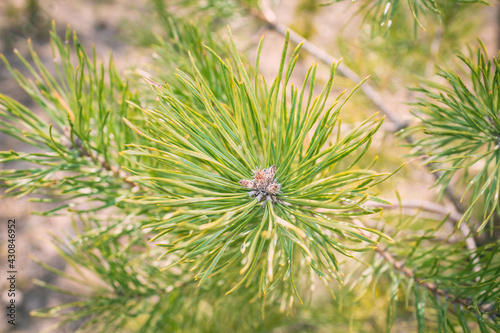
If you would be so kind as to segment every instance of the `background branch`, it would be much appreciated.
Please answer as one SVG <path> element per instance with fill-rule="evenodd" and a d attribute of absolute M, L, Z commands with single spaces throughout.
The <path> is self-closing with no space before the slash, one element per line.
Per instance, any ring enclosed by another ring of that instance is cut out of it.
<path fill-rule="evenodd" d="M 443 297 L 456 304 L 467 308 L 475 303 L 470 299 L 461 298 L 444 289 L 440 289 L 435 283 L 427 281 L 422 278 L 415 277 L 415 272 L 409 268 L 405 266 L 404 262 L 396 260 L 386 247 L 379 243 L 376 247 L 375 251 L 381 255 L 384 259 L 394 267 L 394 269 L 403 274 L 407 279 L 413 280 L 436 296 Z M 477 309 L 482 313 L 487 313 L 493 311 L 495 307 L 495 304 L 491 304 L 477 304 Z M 360 233 L 366 237 L 374 240 L 372 234 L 360 228 Z M 359 220 L 354 219 L 353 223 L 362 228 L 366 226 Z"/>

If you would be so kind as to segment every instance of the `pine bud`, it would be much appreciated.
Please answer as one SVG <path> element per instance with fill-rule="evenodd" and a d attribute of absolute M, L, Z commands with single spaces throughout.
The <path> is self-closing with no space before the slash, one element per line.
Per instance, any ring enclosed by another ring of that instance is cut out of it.
<path fill-rule="evenodd" d="M 261 169 L 253 170 L 254 176 L 254 180 L 249 180 L 243 179 L 238 182 L 245 188 L 253 190 L 249 192 L 249 197 L 255 197 L 257 201 L 262 203 L 262 206 L 265 206 L 265 202 L 270 201 L 273 203 L 277 202 L 282 203 L 284 202 L 275 195 L 281 192 L 281 185 L 277 182 L 275 178 L 276 172 L 276 166 L 272 165 L 269 169 Z"/>

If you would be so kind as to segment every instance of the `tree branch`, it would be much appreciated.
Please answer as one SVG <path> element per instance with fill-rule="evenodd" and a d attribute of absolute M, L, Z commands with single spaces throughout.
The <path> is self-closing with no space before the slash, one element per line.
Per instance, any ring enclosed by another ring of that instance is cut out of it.
<path fill-rule="evenodd" d="M 441 214 L 439 215 L 445 216 L 449 213 L 448 219 L 456 223 L 460 221 L 461 215 L 456 209 L 447 207 L 430 201 L 418 200 L 404 199 L 399 202 L 398 200 L 390 200 L 396 204 L 390 205 L 385 204 L 375 203 L 370 204 L 370 206 L 375 207 L 380 207 L 386 209 L 395 209 L 399 208 L 408 209 L 417 209 L 432 213 Z M 466 245 L 468 249 L 472 251 L 476 249 L 476 244 L 473 238 L 469 236 L 465 238 Z M 465 235 L 470 235 L 470 228 L 464 223 L 462 223 L 460 228 L 461 232 Z M 479 259 L 474 257 L 473 262 L 477 264 Z M 475 265 L 474 270 L 479 272 L 480 268 Z"/>
<path fill-rule="evenodd" d="M 80 142 L 75 148 L 79 150 L 82 157 L 87 157 L 91 159 L 95 163 L 101 167 L 101 169 L 110 172 L 112 172 L 114 176 L 120 178 L 125 183 L 132 188 L 138 187 L 138 183 L 128 180 L 127 178 L 129 175 L 123 170 L 118 167 L 109 164 L 101 155 L 93 153 L 92 151 L 85 148 Z M 69 144 L 70 140 L 67 136 L 63 136 Z"/>
<path fill-rule="evenodd" d="M 325 64 L 330 65 L 338 60 L 316 45 L 303 37 L 288 27 L 278 22 L 273 12 L 267 5 L 264 0 L 260 2 L 260 10 L 246 6 L 247 9 L 252 16 L 263 22 L 271 29 L 285 36 L 287 32 L 290 34 L 290 40 L 297 44 L 302 43 L 302 48 Z M 365 94 L 375 105 L 379 109 L 380 109 L 395 126 L 392 132 L 396 133 L 405 128 L 408 127 L 409 123 L 400 119 L 398 114 L 391 109 L 384 101 L 381 95 L 374 89 L 370 83 L 366 82 L 359 87 Z M 456 191 L 449 185 L 444 189 L 445 194 L 454 206 L 457 213 L 463 215 L 465 210 L 459 199 L 455 194 Z M 466 239 L 466 245 L 469 250 L 474 251 L 477 247 L 476 243 L 470 232 L 470 228 L 465 223 L 461 223 L 459 228 L 461 232 Z M 341 62 L 338 67 L 338 71 L 346 77 L 356 83 L 360 82 L 362 78 L 346 65 Z M 431 165 L 426 164 L 426 167 L 436 180 L 441 176 L 441 172 L 434 170 Z M 415 140 L 410 136 L 405 136 L 404 139 L 411 144 Z"/>
<path fill-rule="evenodd" d="M 435 283 L 427 281 L 422 278 L 415 277 L 415 272 L 404 265 L 404 263 L 395 259 L 393 255 L 389 252 L 387 248 L 380 244 L 377 244 L 375 251 L 378 253 L 399 272 L 403 274 L 407 278 L 413 280 L 420 285 L 436 296 L 443 297 L 456 304 L 467 308 L 475 303 L 470 299 L 461 298 L 453 294 L 446 290 L 438 288 L 438 287 Z M 488 304 L 478 304 L 477 309 L 482 313 L 487 313 L 493 311 L 495 307 L 495 304 Z M 373 235 L 367 231 L 360 229 L 359 232 L 368 238 L 373 239 Z M 362 228 L 365 228 L 364 224 L 359 220 L 354 219 L 353 223 Z"/>

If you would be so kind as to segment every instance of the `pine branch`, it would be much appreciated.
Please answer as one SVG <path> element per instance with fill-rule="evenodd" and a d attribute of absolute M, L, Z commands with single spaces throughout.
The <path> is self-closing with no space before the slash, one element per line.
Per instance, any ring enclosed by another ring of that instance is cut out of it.
<path fill-rule="evenodd" d="M 251 285 L 260 270 L 259 295 L 267 295 L 284 280 L 300 301 L 296 282 L 302 267 L 307 267 L 325 279 L 338 279 L 339 268 L 335 252 L 343 255 L 365 249 L 353 245 L 368 239 L 358 233 L 349 222 L 351 216 L 373 214 L 377 210 L 365 209 L 364 203 L 370 200 L 386 202 L 368 192 L 370 188 L 388 177 L 370 170 L 355 170 L 357 161 L 365 154 L 371 143 L 371 138 L 381 125 L 381 120 L 372 116 L 344 136 L 339 133 L 340 109 L 359 85 L 344 99 L 340 95 L 332 105 L 327 104 L 337 66 L 332 65 L 329 79 L 318 97 L 314 97 L 316 66 L 312 66 L 306 75 L 301 92 L 289 82 L 298 57 L 300 45 L 293 51 L 291 59 L 287 62 L 288 35 L 282 54 L 278 75 L 270 86 L 256 74 L 252 83 L 231 38 L 232 58 L 225 61 L 207 46 L 207 52 L 220 63 L 211 70 L 223 73 L 225 79 L 216 85 L 210 85 L 192 57 L 191 74 L 179 70 L 177 78 L 181 83 L 151 84 L 159 109 L 142 109 L 148 120 L 148 132 L 125 120 L 133 130 L 157 146 L 133 145 L 122 154 L 143 157 L 144 161 L 130 168 L 134 180 L 156 191 L 156 196 L 128 198 L 124 201 L 138 205 L 149 205 L 159 215 L 174 211 L 172 218 L 159 218 L 150 224 L 167 253 L 179 253 L 180 259 L 171 265 L 191 262 L 202 284 L 210 277 L 236 269 L 243 275 L 229 293 L 244 284 Z M 170 89 L 171 85 L 188 87 L 190 98 L 179 98 L 177 89 Z M 305 259 L 295 263 L 295 252 Z M 335 133 L 338 139 L 332 143 L 328 141 Z M 306 133 L 312 133 L 312 137 L 306 141 Z"/>
<path fill-rule="evenodd" d="M 12 161 L 24 161 L 30 164 L 17 170 L 0 170 L 1 187 L 8 187 L 4 195 L 18 197 L 29 194 L 51 196 L 39 198 L 30 198 L 31 201 L 52 202 L 65 202 L 58 207 L 42 214 L 49 215 L 65 208 L 73 212 L 77 204 L 84 204 L 83 210 L 96 210 L 116 205 L 124 194 L 138 190 L 136 184 L 125 179 L 126 175 L 120 168 L 126 161 L 117 153 L 125 147 L 125 143 L 139 138 L 122 122 L 121 117 L 127 115 L 134 118 L 134 113 L 125 100 L 135 100 L 136 96 L 129 90 L 128 83 L 120 77 L 114 65 L 112 55 L 106 65 L 98 63 L 94 51 L 94 60 L 87 56 L 75 34 L 73 36 L 73 53 L 70 44 L 71 34 L 68 28 L 64 41 L 56 35 L 54 23 L 51 40 L 55 69 L 55 74 L 51 73 L 42 62 L 28 40 L 33 65 L 18 52 L 15 52 L 32 77 L 26 77 L 12 67 L 5 57 L 1 56 L 7 67 L 22 89 L 27 92 L 49 118 L 45 120 L 18 102 L 0 93 L 0 131 L 37 148 L 41 152 L 29 153 L 10 151 L 0 152 L 0 163 Z M 88 207 L 88 202 L 100 202 L 100 206 Z M 75 203 L 77 198 L 85 199 Z"/>
<path fill-rule="evenodd" d="M 105 171 L 111 172 L 116 179 L 118 179 L 128 185 L 133 189 L 138 189 L 138 184 L 135 182 L 128 179 L 130 175 L 122 169 L 114 165 L 111 165 L 100 155 L 88 150 L 82 146 L 77 147 L 81 152 L 81 156 L 87 156 L 91 158 L 96 164 L 100 165 L 101 169 Z"/>
<path fill-rule="evenodd" d="M 427 281 L 427 279 L 415 277 L 415 271 L 414 271 L 407 267 L 403 261 L 398 261 L 383 244 L 377 244 L 375 251 L 381 255 L 385 260 L 393 266 L 395 270 L 403 274 L 408 279 L 416 282 L 437 297 L 441 296 L 458 305 L 468 308 L 471 306 L 477 306 L 477 309 L 482 313 L 488 313 L 492 318 L 499 315 L 491 312 L 495 310 L 495 304 L 493 303 L 475 305 L 473 300 L 459 297 L 446 290 L 440 288 L 434 283 Z M 353 222 L 359 226 L 364 228 L 364 224 L 361 221 L 356 219 Z M 363 231 L 362 233 L 367 237 L 373 238 L 373 236 Z M 435 208 L 437 207 L 428 206 L 429 207 Z"/>
<path fill-rule="evenodd" d="M 297 47 L 287 64 L 286 60 L 288 40 L 300 41 L 300 35 L 288 36 L 285 27 L 264 17 L 264 21 L 286 37 L 279 73 L 269 89 L 265 80 L 246 68 L 233 43 L 227 55 L 202 45 L 199 31 L 192 31 L 187 39 L 176 35 L 177 22 L 168 16 L 165 21 L 175 33 L 171 35 L 175 57 L 194 48 L 189 61 L 182 62 L 176 77 L 164 73 L 166 85 L 150 80 L 153 97 L 131 102 L 145 115 L 122 114 L 109 124 L 102 97 L 103 78 L 91 83 L 90 87 L 99 87 L 97 116 L 79 122 L 82 127 L 91 119 L 99 123 L 102 135 L 111 128 L 134 136 L 122 137 L 111 153 L 106 150 L 108 146 L 99 136 L 89 139 L 87 130 L 76 129 L 82 145 L 75 143 L 74 132 L 48 139 L 33 126 L 28 126 L 41 137 L 28 136 L 29 143 L 52 146 L 60 140 L 66 141 L 66 149 L 58 150 L 42 163 L 86 160 L 99 174 L 106 173 L 113 185 L 126 184 L 123 193 L 110 193 L 112 200 L 123 194 L 127 199 L 118 198 L 120 204 L 132 203 L 132 209 L 120 211 L 108 221 L 95 218 L 92 225 L 67 248 L 60 244 L 59 253 L 80 273 L 80 268 L 88 268 L 104 282 L 105 287 L 97 286 L 86 300 L 37 312 L 42 316 L 62 315 L 67 321 L 87 320 L 83 327 L 104 332 L 118 328 L 147 331 L 174 331 L 180 323 L 209 331 L 218 331 L 217 311 L 230 316 L 232 328 L 246 322 L 256 322 L 255 331 L 267 302 L 272 303 L 272 313 L 277 313 L 277 303 L 290 310 L 294 299 L 299 299 L 300 284 L 311 284 L 312 277 L 337 278 L 341 275 L 336 255 L 342 258 L 354 252 L 375 249 L 378 261 L 393 274 L 415 282 L 438 300 L 444 298 L 454 304 L 494 316 L 495 305 L 490 300 L 499 287 L 493 283 L 499 271 L 495 249 L 484 247 L 477 249 L 466 224 L 460 228 L 470 249 L 470 262 L 461 242 L 429 249 L 428 244 L 435 245 L 434 230 L 418 238 L 415 247 L 411 246 L 413 234 L 403 241 L 384 246 L 373 234 L 390 239 L 380 231 L 367 228 L 355 216 L 375 214 L 386 203 L 368 190 L 387 176 L 370 170 L 359 170 L 356 164 L 369 148 L 372 137 L 381 125 L 380 120 L 371 117 L 346 135 L 338 131 L 337 142 L 330 141 L 339 122 L 339 111 L 350 95 L 330 105 L 328 98 L 337 66 L 332 66 L 329 80 L 319 97 L 314 98 L 315 65 L 308 71 L 302 92 L 289 83 L 301 45 L 330 65 L 333 60 L 328 54 L 307 41 Z M 41 85 L 44 94 L 54 99 L 56 106 L 47 110 L 61 125 L 74 122 L 81 96 L 65 95 Z M 406 207 L 444 213 L 444 207 L 428 203 L 406 202 Z M 148 247 L 143 227 L 150 227 L 161 247 Z M 386 105 L 370 84 L 367 94 L 378 107 Z M 5 109 L 27 113 L 4 97 Z M 241 312 L 232 311 L 244 304 L 253 312 L 241 319 Z M 160 60 L 175 65 L 169 50 L 164 50 Z M 398 128 L 407 126 L 388 108 Z M 252 305 L 260 296 L 263 300 L 262 312 Z M 236 290 L 231 297 L 222 297 L 228 286 Z M 347 67 L 341 66 L 357 82 L 361 79 Z M 90 186 L 99 187 L 98 177 L 89 179 Z M 81 285 L 87 284 L 82 275 L 73 279 Z M 138 188 L 142 194 L 132 197 L 132 188 Z M 420 328 L 423 312 L 418 309 L 417 316 Z M 456 294 L 451 293 L 455 286 L 465 287 Z M 77 309 L 64 313 L 70 305 L 79 305 Z M 154 263 L 152 257 L 167 254 Z M 203 317 L 208 308 L 210 323 Z M 161 272 L 157 264 L 164 268 L 177 267 Z M 8 121 L 16 118 L 5 112 Z M 311 277 L 304 276 L 302 271 L 310 271 Z M 396 259 L 398 249 L 403 261 Z M 454 210 L 451 215 L 455 220 L 458 214 Z M 127 177 L 122 165 L 132 175 Z M 474 277 L 480 287 L 473 286 Z"/>
<path fill-rule="evenodd" d="M 408 16 L 412 17 L 414 21 L 414 28 L 416 36 L 418 27 L 424 31 L 426 30 L 420 20 L 420 16 L 427 13 L 433 13 L 440 21 L 449 14 L 448 13 L 461 5 L 477 3 L 493 6 L 491 2 L 487 0 L 447 0 L 443 2 L 432 0 L 415 0 L 411 1 L 407 1 L 407 6 Z M 402 16 L 401 7 L 404 6 L 399 0 L 366 0 L 361 2 L 358 12 L 364 12 L 366 18 L 371 21 L 372 27 L 372 32 L 378 29 L 383 30 L 390 29 L 393 25 L 393 20 L 397 20 L 398 16 Z M 334 0 L 323 4 L 323 6 L 331 5 L 344 0 Z M 397 21 L 402 21 L 406 23 L 407 20 L 401 19 Z"/>
<path fill-rule="evenodd" d="M 401 200 L 395 199 L 391 200 L 387 200 L 394 204 L 389 205 L 377 203 L 371 203 L 370 206 L 383 208 L 385 210 L 400 209 L 408 209 L 415 210 L 415 209 L 438 214 L 442 216 L 448 216 L 449 219 L 456 223 L 460 220 L 461 216 L 454 208 L 450 208 L 443 205 L 438 204 L 434 202 L 422 200 L 412 199 L 403 199 Z"/>
<path fill-rule="evenodd" d="M 263 22 L 271 29 L 283 35 L 289 34 L 292 41 L 298 44 L 302 44 L 304 49 L 317 58 L 326 65 L 337 62 L 338 60 L 316 45 L 301 36 L 288 27 L 278 22 L 272 10 L 267 6 L 265 1 L 261 1 L 259 10 L 248 6 L 243 2 L 239 3 L 246 8 L 251 15 Z M 395 126 L 394 133 L 398 133 L 409 126 L 409 123 L 404 121 L 386 104 L 381 96 L 371 84 L 365 82 L 360 88 L 365 94 L 388 118 Z M 457 212 L 463 215 L 466 211 L 461 203 L 460 199 L 455 195 L 456 191 L 449 183 L 444 189 L 444 193 L 454 206 Z M 469 227 L 464 224 L 466 223 L 461 223 L 459 227 L 463 235 L 467 240 L 467 248 L 472 251 L 476 249 L 477 245 L 474 239 L 471 235 Z M 341 62 L 338 67 L 339 72 L 354 82 L 360 82 L 361 78 L 351 69 Z M 431 165 L 427 164 L 425 166 L 437 181 L 443 173 L 435 170 Z M 416 141 L 411 136 L 407 135 L 403 138 L 410 144 Z M 473 226 L 476 223 L 472 222 Z"/>
<path fill-rule="evenodd" d="M 273 13 L 265 7 L 261 7 L 262 11 L 258 11 L 252 8 L 247 8 L 250 13 L 255 17 L 264 22 L 273 30 L 283 35 L 289 31 L 291 40 L 297 43 L 302 43 L 304 49 L 308 51 L 315 56 L 326 65 L 337 60 L 323 50 L 305 39 L 285 26 L 278 23 Z M 472 305 L 472 300 L 459 298 L 439 288 L 434 284 L 418 278 L 414 278 L 414 272 L 404 268 L 403 264 L 395 260 L 386 249 L 378 243 L 377 250 L 382 256 L 386 260 L 397 270 L 401 271 L 407 278 L 411 278 L 422 285 L 434 295 L 446 297 L 455 303 L 467 307 Z M 392 111 L 383 101 L 381 97 L 371 85 L 365 83 L 360 89 L 365 93 L 396 126 L 395 134 L 396 133 L 406 128 L 409 124 L 402 121 L 397 114 Z M 469 228 L 465 223 L 459 223 L 459 229 L 464 237 L 467 249 L 471 251 L 470 258 L 474 265 L 473 270 L 478 273 L 482 268 L 478 265 L 479 258 L 473 255 L 477 246 Z M 444 193 L 455 207 L 455 211 L 462 215 L 464 214 L 465 210 L 459 200 L 455 195 L 455 191 L 449 183 L 444 189 Z M 355 82 L 360 80 L 359 76 L 346 66 L 342 64 L 338 67 L 339 72 Z M 494 310 L 495 304 L 479 305 L 478 309 L 483 313 Z M 433 167 L 426 163 L 427 168 L 435 178 L 437 180 L 442 176 L 442 171 L 435 171 Z M 410 144 L 414 142 L 413 138 L 407 135 L 403 138 Z M 425 205 L 429 209 L 440 209 L 440 207 Z M 455 221 L 458 216 L 454 213 Z"/>
<path fill-rule="evenodd" d="M 497 56 L 490 59 L 483 43 L 479 42 L 480 46 L 477 50 L 477 57 L 471 54 L 468 56 L 458 55 L 467 74 L 467 81 L 454 70 L 438 69 L 438 75 L 445 79 L 448 84 L 440 84 L 430 81 L 425 82 L 415 90 L 423 94 L 425 98 L 420 98 L 414 105 L 414 115 L 420 119 L 420 123 L 406 130 L 404 134 L 424 133 L 423 137 L 410 145 L 418 149 L 413 155 L 426 155 L 428 164 L 434 164 L 440 168 L 439 177 L 434 184 L 445 188 L 451 181 L 453 176 L 460 170 L 464 173 L 463 179 L 469 181 L 462 197 L 471 192 L 470 204 L 459 222 L 467 221 L 472 214 L 480 199 L 484 200 L 481 224 L 477 229 L 479 233 L 488 223 L 493 221 L 493 216 L 500 213 L 498 198 L 500 191 L 500 180 L 497 173 L 500 168 L 498 151 L 500 132 L 500 121 L 498 117 L 500 74 L 500 62 Z M 471 166 L 479 163 L 483 164 L 470 181 L 468 176 Z"/>

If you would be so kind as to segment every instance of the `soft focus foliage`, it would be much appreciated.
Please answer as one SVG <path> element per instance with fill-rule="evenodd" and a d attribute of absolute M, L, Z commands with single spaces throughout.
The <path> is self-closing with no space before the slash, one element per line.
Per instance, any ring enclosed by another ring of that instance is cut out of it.
<path fill-rule="evenodd" d="M 421 119 L 421 123 L 407 132 L 424 132 L 426 136 L 415 142 L 414 146 L 417 150 L 416 155 L 425 154 L 428 162 L 436 164 L 436 169 L 443 171 L 436 183 L 443 191 L 457 171 L 465 169 L 467 176 L 470 168 L 479 166 L 480 172 L 471 177 L 464 194 L 471 189 L 471 204 L 461 220 L 469 219 L 480 198 L 484 198 L 484 204 L 480 205 L 483 212 L 483 222 L 479 227 L 479 231 L 484 228 L 487 222 L 492 219 L 495 212 L 500 215 L 499 201 L 500 183 L 500 157 L 499 153 L 500 135 L 500 121 L 497 113 L 500 108 L 500 63 L 497 57 L 490 61 L 484 45 L 480 45 L 475 58 L 460 57 L 468 73 L 466 82 L 457 72 L 441 69 L 438 74 L 447 81 L 446 85 L 440 84 L 430 81 L 416 90 L 425 94 L 426 98 L 421 100 L 416 104 L 415 115 Z"/>
<path fill-rule="evenodd" d="M 85 53 L 76 36 L 50 34 L 55 69 L 52 73 L 32 48 L 30 60 L 19 57 L 29 74 L 23 75 L 3 58 L 14 78 L 37 105 L 31 109 L 0 93 L 0 130 L 25 144 L 26 151 L 0 151 L 0 163 L 9 167 L 0 172 L 6 196 L 29 196 L 30 200 L 55 203 L 44 215 L 66 214 L 74 220 L 72 237 L 52 239 L 68 267 L 63 272 L 40 261 L 41 265 L 71 283 L 64 288 L 37 280 L 37 284 L 68 295 L 73 301 L 32 312 L 34 316 L 59 318 L 58 326 L 72 325 L 82 332 L 384 332 L 499 332 L 500 248 L 496 236 L 500 175 L 498 150 L 500 139 L 499 58 L 490 59 L 482 45 L 474 56 L 461 56 L 464 68 L 439 70 L 440 78 L 431 78 L 413 91 L 419 98 L 412 108 L 417 118 L 404 136 L 412 148 L 396 147 L 395 127 L 377 114 L 373 94 L 357 92 L 367 80 L 347 84 L 342 75 L 351 70 L 342 62 L 308 65 L 303 48 L 325 62 L 325 56 L 308 42 L 292 45 L 298 36 L 267 20 L 262 10 L 273 10 L 266 2 L 229 0 L 164 2 L 152 0 L 150 12 L 130 37 L 152 57 L 126 76 L 116 71 L 112 56 L 104 65 Z M 378 39 L 379 47 L 369 52 L 361 47 L 359 71 L 383 70 L 392 64 L 406 67 L 386 74 L 404 82 L 432 72 L 431 38 L 406 43 L 410 30 L 393 30 Z M 360 7 L 372 32 L 393 22 L 419 22 L 425 15 L 453 20 L 450 12 L 464 10 L 467 1 L 408 1 L 363 1 Z M 246 58 L 237 43 L 247 26 L 243 21 L 281 31 L 285 42 L 272 79 L 260 74 L 265 52 L 264 38 L 255 48 L 257 56 Z M 397 170 L 405 163 L 404 153 L 421 160 L 438 175 L 436 185 L 455 205 L 455 210 L 425 200 L 409 201 L 400 196 L 415 196 L 426 179 L 414 164 Z M 465 210 L 449 195 L 458 180 L 468 184 L 459 189 Z M 324 9 L 311 1 L 301 3 L 312 19 Z M 229 33 L 212 31 L 236 19 L 242 25 Z M 443 48 L 462 43 L 444 34 Z M 367 91 L 382 88 L 376 76 Z M 382 198 L 392 197 L 396 187 L 396 198 L 390 203 Z M 446 28 L 458 29 L 452 22 L 445 22 Z M 348 58 L 346 64 L 357 65 L 355 59 Z M 418 45 L 399 54 L 408 45 Z"/>
<path fill-rule="evenodd" d="M 425 31 L 425 23 L 422 23 L 422 16 L 431 15 L 436 16 L 438 20 L 442 20 L 445 15 L 459 7 L 466 6 L 474 3 L 489 4 L 491 3 L 485 0 L 410 0 L 406 1 L 396 0 L 361 0 L 361 9 L 358 11 L 366 15 L 365 19 L 371 22 L 373 31 L 385 31 L 392 27 L 395 17 L 403 15 L 403 13 L 408 12 L 413 16 L 415 29 L 416 34 L 418 26 Z M 331 5 L 345 0 L 334 0 L 324 5 Z"/>
<path fill-rule="evenodd" d="M 33 198 L 29 200 L 46 202 L 65 201 L 63 205 L 47 213 L 51 213 L 64 208 L 74 208 L 79 198 L 86 198 L 96 203 L 90 208 L 81 208 L 87 210 L 100 209 L 115 205 L 121 196 L 130 191 L 133 185 L 117 178 L 120 172 L 119 167 L 126 163 L 119 153 L 124 148 L 126 143 L 137 140 L 138 136 L 123 123 L 122 117 L 134 115 L 127 101 L 137 99 L 129 89 L 127 82 L 121 79 L 115 68 L 111 56 L 107 65 L 96 63 L 95 54 L 93 60 L 87 56 L 76 36 L 71 36 L 69 29 L 63 41 L 52 31 L 51 44 L 55 62 L 56 74 L 51 74 L 41 61 L 35 51 L 31 49 L 33 65 L 18 53 L 18 56 L 33 78 L 24 77 L 18 70 L 12 68 L 4 56 L 2 58 L 10 71 L 19 84 L 42 109 L 47 117 L 40 117 L 18 102 L 4 95 L 0 95 L 0 131 L 12 136 L 34 147 L 40 148 L 36 153 L 17 152 L 12 150 L 0 152 L 0 162 L 19 161 L 31 162 L 16 170 L 2 170 L 0 176 L 7 188 L 5 195 L 19 197 L 29 194 L 51 195 L 49 197 Z M 77 56 L 75 62 L 70 59 L 72 52 Z M 60 172 L 67 172 L 66 176 L 60 177 Z M 108 166 L 104 171 L 102 165 Z"/>

